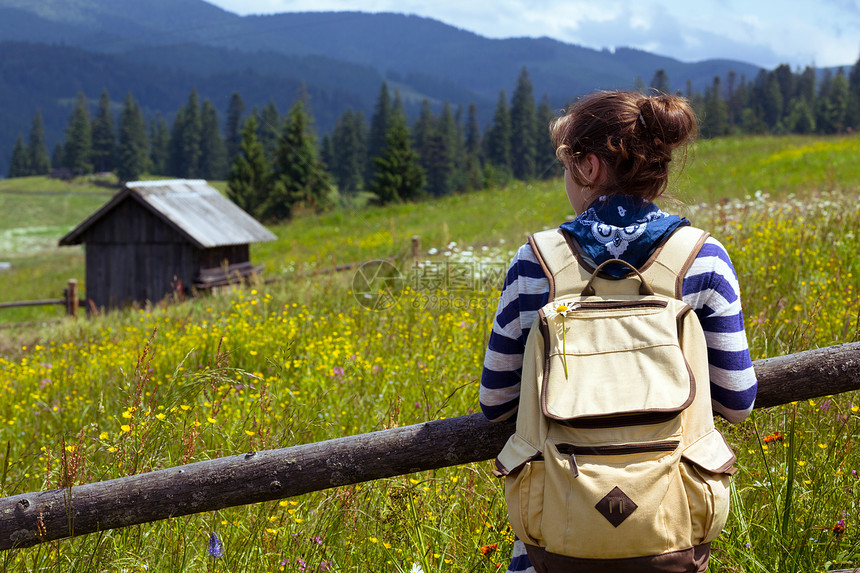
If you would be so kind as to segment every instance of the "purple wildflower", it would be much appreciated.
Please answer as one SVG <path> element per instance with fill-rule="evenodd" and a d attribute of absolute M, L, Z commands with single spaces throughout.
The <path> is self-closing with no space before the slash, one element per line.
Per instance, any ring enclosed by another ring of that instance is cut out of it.
<path fill-rule="evenodd" d="M 209 557 L 216 558 L 221 558 L 223 555 L 222 546 L 220 540 L 216 532 L 211 532 L 209 544 L 208 549 L 208 553 Z"/>

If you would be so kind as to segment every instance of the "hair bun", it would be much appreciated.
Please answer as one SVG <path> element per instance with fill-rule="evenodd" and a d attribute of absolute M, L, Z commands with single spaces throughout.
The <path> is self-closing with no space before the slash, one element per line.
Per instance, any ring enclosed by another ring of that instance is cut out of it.
<path fill-rule="evenodd" d="M 594 183 L 583 169 L 582 159 L 593 153 L 605 168 L 598 190 L 605 194 L 622 193 L 652 200 L 662 194 L 667 185 L 670 164 L 675 149 L 690 141 L 696 127 L 696 118 L 687 100 L 680 96 L 661 94 L 650 96 L 631 90 L 614 90 L 594 93 L 580 98 L 559 118 L 551 124 L 551 140 L 559 158 L 565 165 L 572 179 L 582 187 Z"/>
<path fill-rule="evenodd" d="M 653 137 L 656 143 L 666 145 L 673 149 L 693 136 L 696 128 L 696 120 L 692 110 L 683 98 L 676 96 L 664 94 L 645 97 L 638 103 L 640 123 L 645 129 L 649 137 Z"/>

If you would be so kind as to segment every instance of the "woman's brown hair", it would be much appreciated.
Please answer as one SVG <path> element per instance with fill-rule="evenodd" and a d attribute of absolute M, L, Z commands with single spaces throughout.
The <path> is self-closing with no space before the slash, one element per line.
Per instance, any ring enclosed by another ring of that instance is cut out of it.
<path fill-rule="evenodd" d="M 593 153 L 604 166 L 604 177 L 599 192 L 604 195 L 627 194 L 651 200 L 660 196 L 667 187 L 670 162 L 675 149 L 692 141 L 696 135 L 697 125 L 695 114 L 685 98 L 666 94 L 648 95 L 635 91 L 618 90 L 598 92 L 581 98 L 569 107 L 565 114 L 555 120 L 550 127 L 551 139 L 558 158 L 569 168 L 571 176 L 578 184 L 584 186 L 592 184 L 583 173 L 581 159 Z"/>

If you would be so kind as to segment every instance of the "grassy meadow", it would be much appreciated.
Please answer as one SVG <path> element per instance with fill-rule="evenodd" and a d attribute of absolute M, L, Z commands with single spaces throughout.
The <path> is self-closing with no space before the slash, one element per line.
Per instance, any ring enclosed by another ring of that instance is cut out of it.
<path fill-rule="evenodd" d="M 560 181 L 525 183 L 427 202 L 305 216 L 272 229 L 278 241 L 252 246 L 252 259 L 282 281 L 227 291 L 182 304 L 149 306 L 75 321 L 61 317 L 61 308 L 0 310 L 0 496 L 107 479 L 252 450 L 271 449 L 475 412 L 481 366 L 501 279 L 512 254 L 530 232 L 555 226 L 572 214 Z M 492 476 L 492 462 L 483 462 L 318 492 L 290 499 L 196 515 L 0 553 L 0 569 L 7 571 L 151 572 L 155 571 L 456 572 L 504 571 L 511 547 L 501 482 Z M 683 214 L 721 240 L 729 250 L 741 282 L 747 331 L 754 359 L 860 340 L 860 161 L 860 136 L 727 139 L 701 142 L 692 149 L 664 207 Z M 850 393 L 759 411 L 739 426 L 720 425 L 740 458 L 733 484 L 734 504 L 727 528 L 713 550 L 711 572 L 817 572 L 860 565 L 860 446 L 853 443 L 860 428 L 860 396 Z M 0 181 L 0 260 L 13 263 L 0 277 L 0 301 L 58 297 L 68 277 L 83 278 L 83 250 L 54 247 L 56 240 L 109 198 L 101 186 L 57 189 L 48 206 L 39 181 Z M 355 273 L 311 274 L 334 265 L 390 257 L 403 278 L 396 300 L 375 300 Z M 421 258 L 409 259 L 412 236 L 421 236 Z M 33 246 L 16 238 L 41 233 L 51 238 Z M 220 557 L 210 556 L 212 532 L 220 539 Z"/>

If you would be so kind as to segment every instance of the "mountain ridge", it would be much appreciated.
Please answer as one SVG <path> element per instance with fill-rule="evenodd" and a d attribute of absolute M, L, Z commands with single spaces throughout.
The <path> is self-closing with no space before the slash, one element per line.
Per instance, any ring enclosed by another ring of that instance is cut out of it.
<path fill-rule="evenodd" d="M 632 87 L 637 77 L 646 83 L 658 69 L 664 69 L 674 89 L 685 89 L 687 80 L 699 91 L 730 70 L 752 77 L 760 68 L 741 62 L 718 60 L 688 63 L 630 48 L 595 50 L 546 38 L 491 39 L 426 17 L 391 13 L 337 12 L 304 12 L 240 16 L 200 0 L 150 0 L 145 3 L 128 0 L 0 0 L 0 59 L 8 59 L 10 53 L 33 72 L 24 73 L 9 62 L 0 62 L 0 90 L 8 90 L 0 111 L 0 176 L 6 173 L 11 148 L 19 132 L 26 137 L 33 114 L 38 106 L 44 117 L 49 147 L 62 137 L 68 102 L 81 90 L 94 102 L 103 88 L 108 88 L 113 101 L 119 102 L 129 90 L 150 114 L 157 112 L 170 118 L 178 106 L 177 95 L 198 88 L 201 99 L 208 97 L 223 114 L 232 91 L 240 92 L 249 110 L 275 99 L 284 113 L 302 82 L 308 86 L 319 131 L 327 132 L 347 106 L 371 114 L 380 83 L 385 79 L 405 93 L 412 113 L 424 97 L 437 106 L 447 99 L 453 106 L 477 104 L 482 126 L 488 122 L 501 89 L 511 94 L 520 71 L 527 67 L 537 99 L 546 95 L 554 107 L 560 108 L 576 96 L 597 89 Z M 55 70 L 49 77 L 39 70 Z M 59 70 L 51 61 L 63 62 Z"/>

